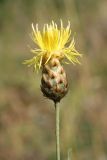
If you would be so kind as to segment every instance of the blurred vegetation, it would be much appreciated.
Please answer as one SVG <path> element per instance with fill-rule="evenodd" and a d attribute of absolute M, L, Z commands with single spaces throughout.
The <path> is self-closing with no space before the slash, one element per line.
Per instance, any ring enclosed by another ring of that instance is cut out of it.
<path fill-rule="evenodd" d="M 61 108 L 61 143 L 62 159 L 66 159 L 68 149 L 72 147 L 72 160 L 107 160 L 107 1 L 105 0 L 29 0 L 0 0 L 0 160 L 55 160 L 55 141 L 54 128 L 55 124 L 53 103 L 43 97 L 40 91 L 40 81 L 41 75 L 33 72 L 33 69 L 26 68 L 26 66 L 22 65 L 23 60 L 33 56 L 29 53 L 29 49 L 28 45 L 33 46 L 33 44 L 28 34 L 31 32 L 31 23 L 39 23 L 40 28 L 43 24 L 54 20 L 58 23 L 61 18 L 66 26 L 68 20 L 71 20 L 72 35 L 75 35 L 76 46 L 81 53 L 83 53 L 82 65 L 78 66 L 69 65 L 65 66 L 68 74 L 69 84 L 70 86 L 68 95 L 64 98 L 60 104 Z"/>

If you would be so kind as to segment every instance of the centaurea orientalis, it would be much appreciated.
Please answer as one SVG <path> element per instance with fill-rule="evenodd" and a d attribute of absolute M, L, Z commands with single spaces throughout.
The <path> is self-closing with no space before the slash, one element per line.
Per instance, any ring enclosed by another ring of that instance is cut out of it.
<path fill-rule="evenodd" d="M 42 31 L 39 30 L 38 25 L 38 24 L 34 27 L 33 23 L 32 26 L 32 30 L 31 37 L 36 46 L 33 50 L 32 48 L 31 51 L 34 55 L 33 58 L 24 61 L 24 64 L 26 64 L 29 66 L 33 66 L 36 71 L 42 70 L 41 87 L 41 92 L 42 90 L 44 96 L 54 101 L 56 113 L 56 154 L 57 160 L 60 160 L 60 153 L 59 134 L 59 105 L 56 104 L 66 95 L 66 94 L 68 90 L 68 83 L 66 73 L 63 67 L 62 62 L 69 63 L 65 61 L 65 59 L 74 64 L 79 63 L 78 57 L 79 57 L 83 56 L 75 49 L 75 44 L 74 37 L 71 41 L 71 35 L 70 22 L 68 22 L 68 24 L 66 28 L 64 28 L 62 20 L 58 29 L 57 24 L 53 21 L 50 24 L 45 24 Z"/>

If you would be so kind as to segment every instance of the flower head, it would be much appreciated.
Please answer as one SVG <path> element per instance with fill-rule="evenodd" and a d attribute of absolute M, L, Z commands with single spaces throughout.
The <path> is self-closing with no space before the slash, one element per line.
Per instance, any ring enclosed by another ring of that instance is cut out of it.
<path fill-rule="evenodd" d="M 33 49 L 31 49 L 31 52 L 35 54 L 32 59 L 28 60 L 25 60 L 24 64 L 28 64 L 28 66 L 29 66 L 33 65 L 36 70 L 40 69 L 44 64 L 48 63 L 49 60 L 53 58 L 63 59 L 65 58 L 67 59 L 74 64 L 76 63 L 80 63 L 78 60 L 78 56 L 81 56 L 81 54 L 77 52 L 77 51 L 75 48 L 75 44 L 74 37 L 71 41 L 70 38 L 71 34 L 70 23 L 69 21 L 68 24 L 66 28 L 63 27 L 63 24 L 61 20 L 60 30 L 57 26 L 57 24 L 52 21 L 49 25 L 47 24 L 44 25 L 43 30 L 44 31 L 40 31 L 38 28 L 38 23 L 35 28 L 33 24 L 32 25 L 32 32 L 31 37 L 34 42 L 35 43 L 37 47 Z"/>

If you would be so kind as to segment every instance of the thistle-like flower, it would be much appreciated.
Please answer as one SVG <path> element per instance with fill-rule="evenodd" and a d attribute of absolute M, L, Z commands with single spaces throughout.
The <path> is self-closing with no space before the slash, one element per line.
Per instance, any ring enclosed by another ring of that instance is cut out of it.
<path fill-rule="evenodd" d="M 47 24 L 44 25 L 43 30 L 44 31 L 39 31 L 38 27 L 38 23 L 35 28 L 33 24 L 32 25 L 32 32 L 31 37 L 37 47 L 33 49 L 31 49 L 31 52 L 35 54 L 34 55 L 33 58 L 29 60 L 25 60 L 24 64 L 26 64 L 29 66 L 33 65 L 36 71 L 37 70 L 42 69 L 41 89 L 44 95 L 45 96 L 52 100 L 56 103 L 60 101 L 66 94 L 68 90 L 68 84 L 66 74 L 62 65 L 62 60 L 66 59 L 65 58 L 74 64 L 76 63 L 80 63 L 78 59 L 79 55 L 81 58 L 81 54 L 75 49 L 75 44 L 74 37 L 72 40 L 70 39 L 71 35 L 70 22 L 68 22 L 68 24 L 66 28 L 63 27 L 63 24 L 61 20 L 60 30 L 57 26 L 57 24 L 52 21 L 49 25 Z M 67 63 L 69 62 L 64 62 Z"/>

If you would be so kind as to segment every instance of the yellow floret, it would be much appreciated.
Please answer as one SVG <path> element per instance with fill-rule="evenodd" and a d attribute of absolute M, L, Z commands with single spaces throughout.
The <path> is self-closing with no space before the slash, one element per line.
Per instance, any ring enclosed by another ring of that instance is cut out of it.
<path fill-rule="evenodd" d="M 68 22 L 68 24 L 66 28 L 63 27 L 63 24 L 61 20 L 61 24 L 60 29 L 58 29 L 57 24 L 52 21 L 49 25 L 47 24 L 44 25 L 43 30 L 44 31 L 39 31 L 38 27 L 38 23 L 35 28 L 33 24 L 32 25 L 32 32 L 31 37 L 34 42 L 37 46 L 37 48 L 31 50 L 31 52 L 35 54 L 32 59 L 28 60 L 25 60 L 24 64 L 26 64 L 29 66 L 34 65 L 34 68 L 37 70 L 41 68 L 41 67 L 44 63 L 46 64 L 52 57 L 56 57 L 59 59 L 67 58 L 67 59 L 73 63 L 79 63 L 77 57 L 82 55 L 76 51 L 78 50 L 75 49 L 75 44 L 74 39 L 70 41 L 71 31 L 70 26 L 70 22 Z M 70 45 L 66 46 L 68 42 L 70 43 L 68 44 Z"/>

